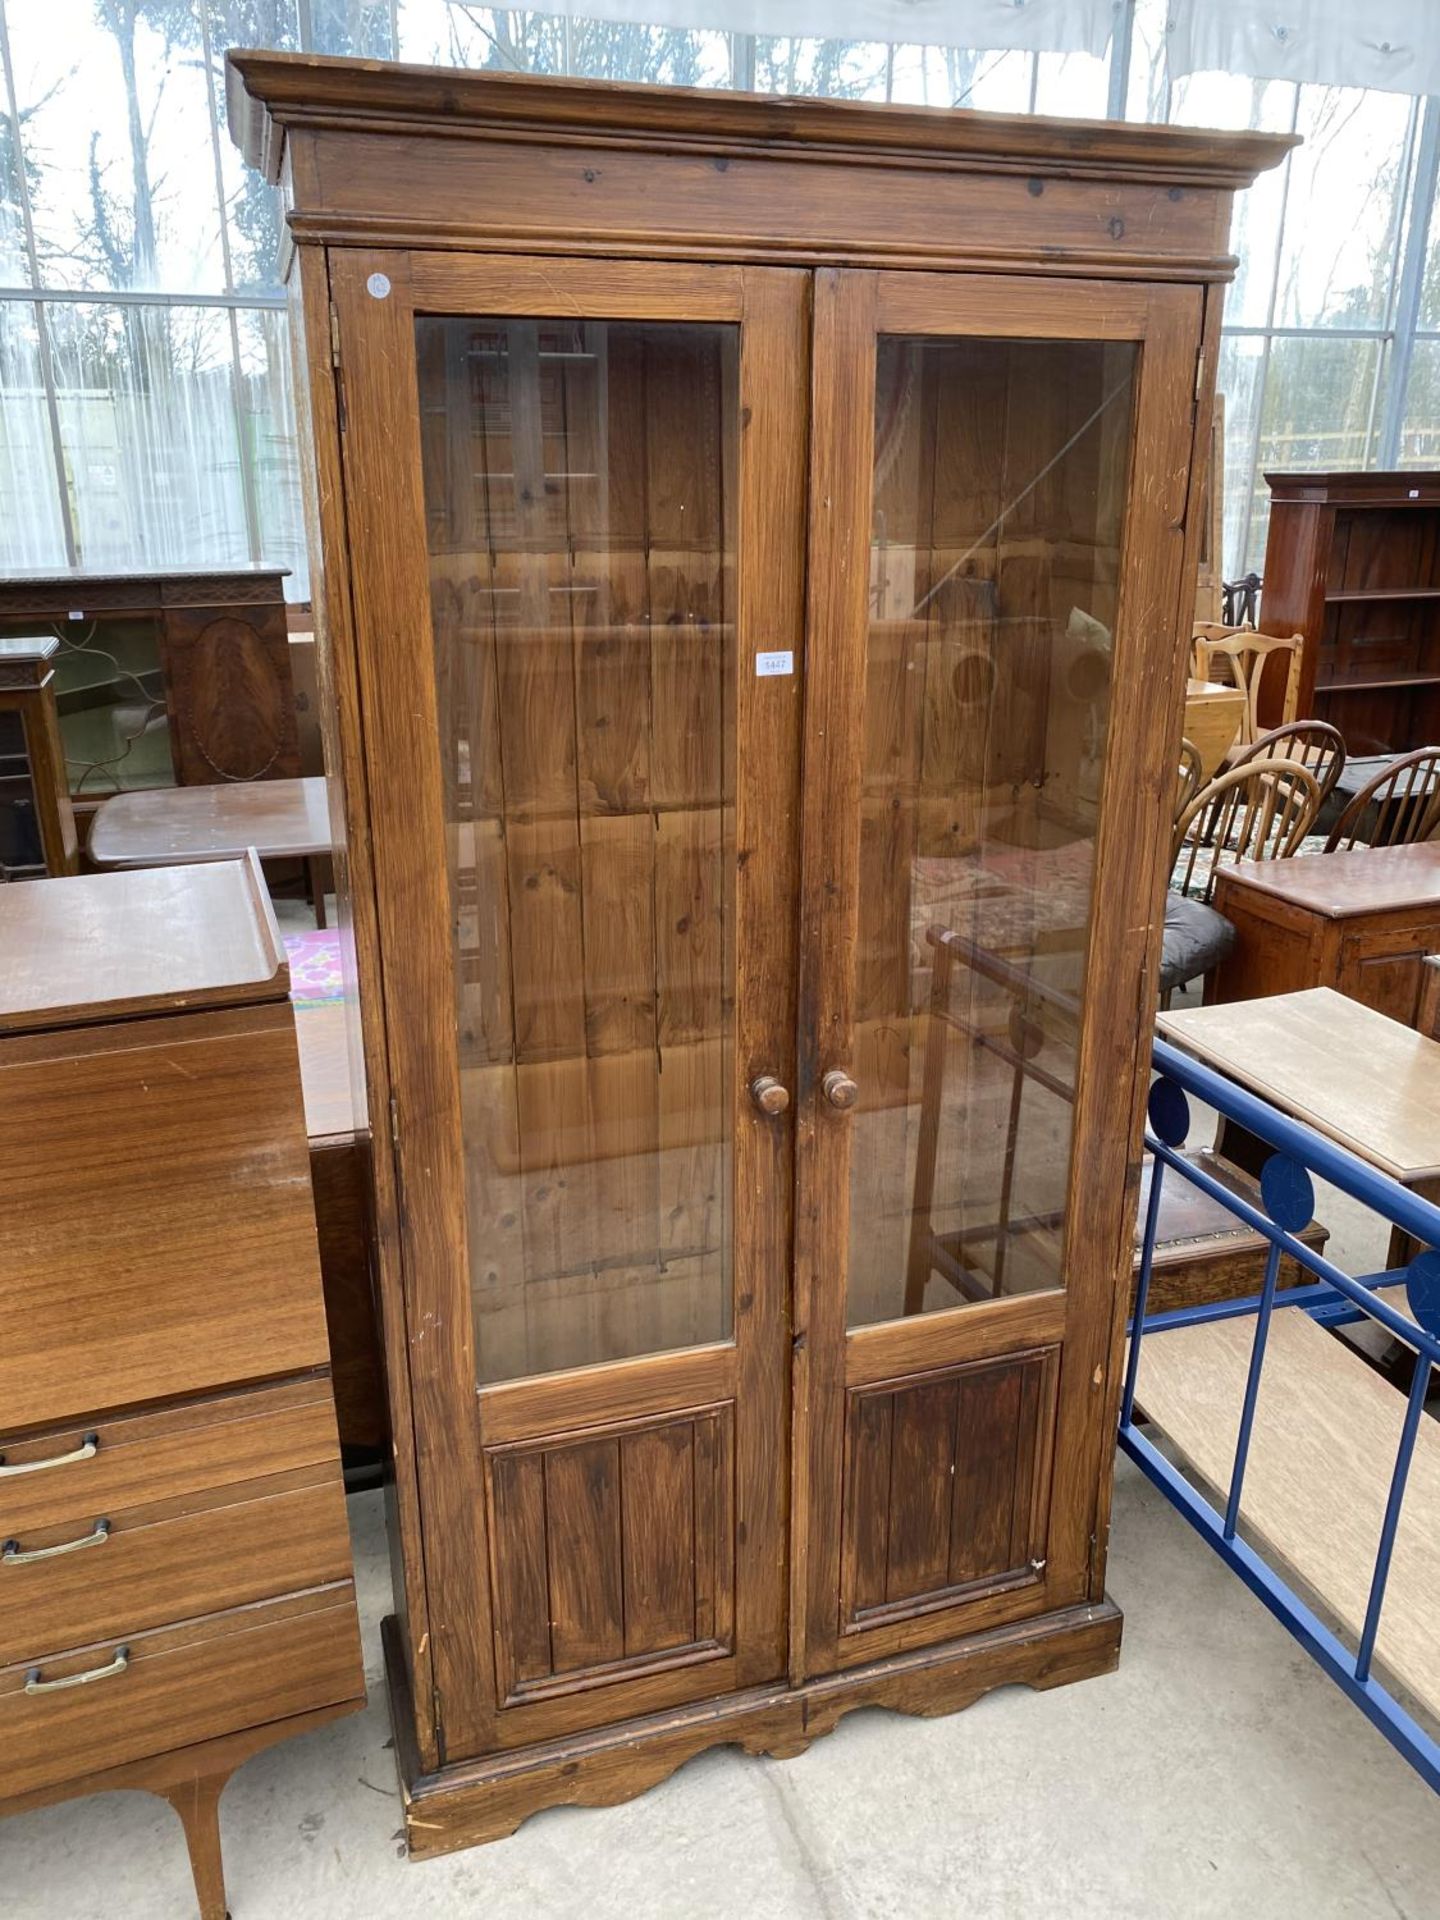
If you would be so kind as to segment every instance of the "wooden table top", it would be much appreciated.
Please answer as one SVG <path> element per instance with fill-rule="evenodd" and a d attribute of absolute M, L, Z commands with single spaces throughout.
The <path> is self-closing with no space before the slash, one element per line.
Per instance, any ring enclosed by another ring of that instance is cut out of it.
<path fill-rule="evenodd" d="M 153 569 L 27 568 L 9 568 L 0 581 L 0 588 L 39 586 L 96 586 L 101 584 L 232 579 L 249 581 L 287 578 L 290 572 L 289 567 L 252 563 L 237 566 L 195 567 L 170 567 Z"/>
<path fill-rule="evenodd" d="M 1163 1037 L 1407 1186 L 1440 1176 L 1440 1044 L 1325 986 L 1258 999 L 1160 1014 L 1156 1025 Z"/>
<path fill-rule="evenodd" d="M 88 855 L 99 867 L 147 867 L 194 863 L 238 855 L 253 846 L 262 858 L 309 857 L 328 853 L 332 847 L 325 778 L 313 777 L 148 790 L 116 795 L 97 808 L 91 830 Z"/>
<path fill-rule="evenodd" d="M 289 969 L 257 863 L 245 857 L 188 870 L 93 874 L 18 883 L 0 888 L 0 1032 L 17 1032 L 218 1004 L 285 999 L 289 985 Z"/>
<path fill-rule="evenodd" d="M 1428 841 L 1409 846 L 1355 849 L 1258 862 L 1239 862 L 1221 869 L 1216 890 L 1232 885 L 1262 891 L 1327 918 L 1343 918 L 1417 906 L 1433 906 L 1440 913 L 1440 841 Z"/>

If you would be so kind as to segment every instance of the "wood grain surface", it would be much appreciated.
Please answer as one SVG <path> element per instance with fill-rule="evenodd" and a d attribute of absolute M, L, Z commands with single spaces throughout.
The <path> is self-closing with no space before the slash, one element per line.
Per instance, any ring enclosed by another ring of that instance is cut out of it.
<path fill-rule="evenodd" d="M 1189 1009 L 1161 1016 L 1157 1024 L 1164 1037 L 1407 1186 L 1440 1177 L 1440 1044 L 1326 986 L 1254 1001 Z"/>
<path fill-rule="evenodd" d="M 88 851 L 91 861 L 100 868 L 155 867 L 240 857 L 252 846 L 262 859 L 308 857 L 330 852 L 331 841 L 326 782 L 319 777 L 163 789 L 118 794 L 98 807 L 89 832 Z"/>
<path fill-rule="evenodd" d="M 69 881 L 36 881 L 7 889 L 0 901 L 0 1034 L 198 1006 L 283 1000 L 288 992 L 288 967 L 258 864 L 248 856 L 182 875 L 159 871 L 117 875 L 80 875 Z"/>
<path fill-rule="evenodd" d="M 0 1247 L 0 1301 L 11 1330 L 0 1352 L 0 1404 L 14 1426 L 51 1424 L 152 1400 L 324 1365 L 328 1361 L 292 1014 L 285 1003 L 230 1012 L 204 1012 L 48 1034 L 12 1035 L 0 1043 L 0 1193 L 10 1226 Z M 195 1087 L 204 1086 L 206 1125 L 196 1125 Z"/>
<path fill-rule="evenodd" d="M 34 1660 L 0 1670 L 0 1797 L 43 1791 L 68 1779 L 356 1697 L 361 1658 L 353 1587 L 347 1582 L 128 1637 L 129 1666 L 107 1679 L 55 1694 L 27 1696 L 24 1685 Z M 108 1664 L 115 1658 L 115 1643 L 107 1641 L 41 1664 L 41 1679 L 54 1679 Z"/>
<path fill-rule="evenodd" d="M 1405 1412 L 1405 1398 L 1360 1357 L 1299 1310 L 1276 1311 L 1270 1327 L 1240 1513 L 1259 1551 L 1294 1573 L 1353 1636 L 1364 1621 L 1378 1540 Z M 1228 1491 L 1254 1333 L 1254 1320 L 1240 1317 L 1144 1337 L 1136 1402 L 1211 1488 Z M 1440 1542 L 1432 1517 L 1440 1506 L 1440 1436 L 1432 1420 L 1421 1419 L 1375 1648 L 1377 1661 L 1432 1713 L 1440 1708 L 1440 1651 L 1434 1631 L 1434 1596 L 1440 1585 Z"/>

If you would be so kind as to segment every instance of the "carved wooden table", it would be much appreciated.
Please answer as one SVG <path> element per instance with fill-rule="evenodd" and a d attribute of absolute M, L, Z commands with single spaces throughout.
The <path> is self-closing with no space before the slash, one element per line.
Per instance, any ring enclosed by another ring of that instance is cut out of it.
<path fill-rule="evenodd" d="M 181 786 L 296 776 L 300 767 L 282 583 L 287 569 L 244 566 L 236 569 L 122 573 L 76 570 L 12 574 L 0 580 L 0 635 L 54 634 L 61 641 L 57 688 L 76 793 L 163 783 L 167 773 Z M 85 716 L 122 700 L 126 705 L 168 722 L 170 768 L 138 767 L 140 733 L 124 735 L 121 758 L 97 780 L 100 763 L 78 743 Z M 135 628 L 153 628 L 156 650 L 152 666 L 134 650 Z"/>

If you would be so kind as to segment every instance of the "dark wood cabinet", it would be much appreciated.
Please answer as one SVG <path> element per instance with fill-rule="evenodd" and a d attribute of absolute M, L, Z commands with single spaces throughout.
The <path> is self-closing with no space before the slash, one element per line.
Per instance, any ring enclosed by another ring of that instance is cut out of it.
<path fill-rule="evenodd" d="M 1263 580 L 1260 623 L 1266 632 L 1304 635 L 1297 712 L 1327 721 L 1340 730 L 1352 755 L 1399 753 L 1440 741 L 1440 474 L 1401 472 L 1266 474 L 1272 498 Z M 1261 718 L 1267 726 L 1280 724 L 1279 690 L 1262 688 Z"/>
<path fill-rule="evenodd" d="M 54 681 L 64 754 L 76 800 L 139 788 L 295 777 L 301 769 L 282 568 L 249 567 L 224 570 L 108 573 L 78 569 L 57 574 L 21 573 L 0 578 L 0 636 L 47 634 L 55 639 Z"/>
<path fill-rule="evenodd" d="M 1045 1686 L 1113 1665 L 1121 1621 L 1103 1586 L 1117 1376 L 1199 521 L 1195 463 L 1207 440 L 1231 192 L 1282 155 L 1286 140 L 664 91 L 232 54 L 231 125 L 252 161 L 287 183 L 325 585 L 316 607 L 345 816 L 336 834 L 359 974 L 393 1432 L 399 1613 L 386 1632 L 413 1851 L 499 1836 L 541 1805 L 623 1799 L 717 1741 L 790 1754 L 860 1704 L 944 1712 L 1009 1679 Z"/>

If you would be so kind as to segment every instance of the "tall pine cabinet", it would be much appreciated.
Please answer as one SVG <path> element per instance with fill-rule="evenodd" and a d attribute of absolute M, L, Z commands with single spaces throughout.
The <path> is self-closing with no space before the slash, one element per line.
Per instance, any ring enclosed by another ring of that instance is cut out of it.
<path fill-rule="evenodd" d="M 1287 139 L 630 87 L 232 53 L 230 124 L 250 162 L 284 183 L 331 734 L 331 771 L 375 1152 L 378 1266 L 393 1422 L 396 1613 L 385 1634 L 412 1849 L 421 1854 L 502 1835 L 540 1806 L 622 1800 L 713 1743 L 789 1755 L 861 1704 L 944 1713 L 1007 1681 L 1047 1686 L 1112 1667 L 1122 1622 L 1103 1591 L 1113 1427 L 1201 495 L 1232 193 L 1282 157 Z"/>

